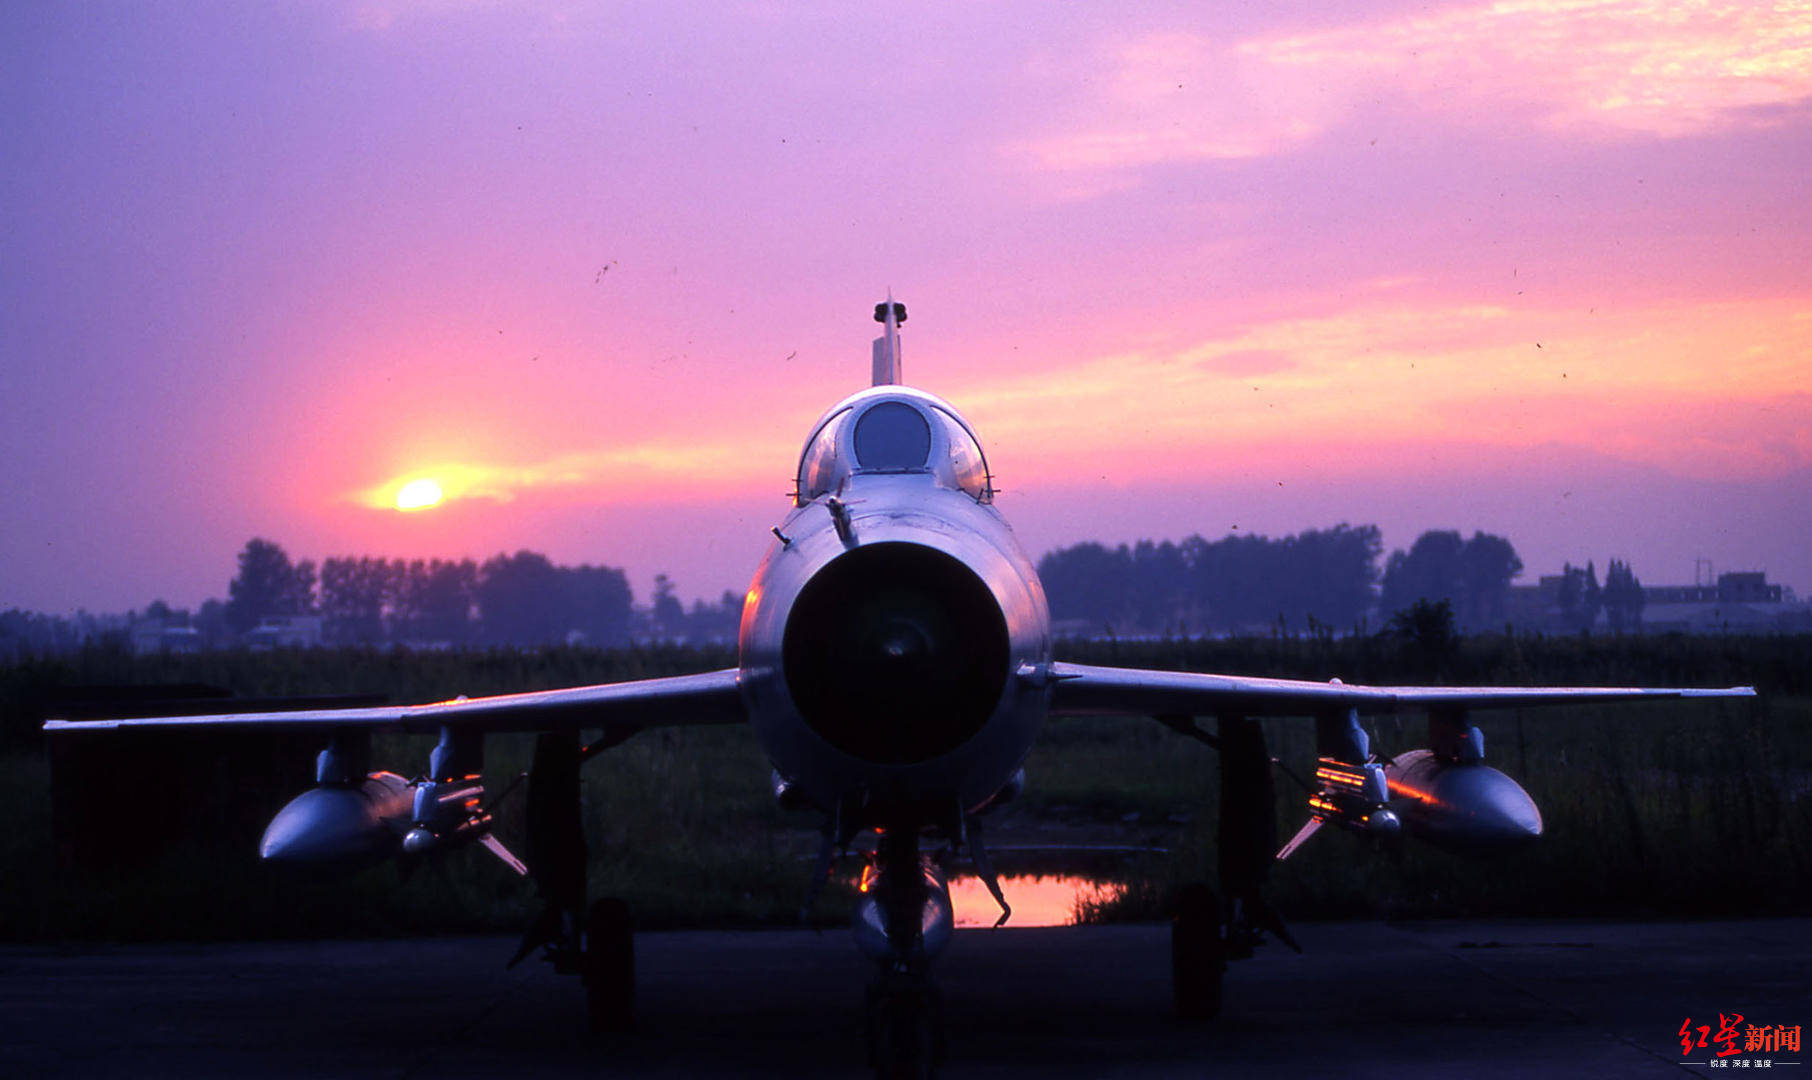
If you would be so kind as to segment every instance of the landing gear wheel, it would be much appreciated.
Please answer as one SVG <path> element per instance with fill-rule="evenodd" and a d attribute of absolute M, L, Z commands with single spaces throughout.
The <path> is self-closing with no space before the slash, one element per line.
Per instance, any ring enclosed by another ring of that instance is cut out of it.
<path fill-rule="evenodd" d="M 886 975 L 869 987 L 867 993 L 867 1037 L 870 1063 L 878 1080 L 931 1080 L 944 1054 L 943 1006 L 940 990 L 922 977 Z"/>
<path fill-rule="evenodd" d="M 1225 944 L 1221 934 L 1221 911 L 1218 897 L 1206 884 L 1185 886 L 1179 897 L 1172 925 L 1171 951 L 1174 1007 L 1178 1018 L 1190 1020 L 1209 1020 L 1219 1015 L 1222 1003 L 1222 983 L 1226 958 Z"/>
<path fill-rule="evenodd" d="M 634 966 L 633 936 L 628 906 L 622 899 L 605 898 L 592 903 L 588 913 L 581 975 L 586 992 L 590 1027 L 593 1032 L 621 1032 L 633 1028 Z"/>

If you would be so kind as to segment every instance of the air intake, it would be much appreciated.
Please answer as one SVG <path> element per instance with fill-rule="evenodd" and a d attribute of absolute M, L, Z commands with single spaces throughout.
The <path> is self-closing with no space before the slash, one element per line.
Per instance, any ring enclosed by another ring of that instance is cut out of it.
<path fill-rule="evenodd" d="M 1008 632 L 1001 610 L 987 585 L 960 560 L 930 547 L 908 542 L 883 542 L 855 548 L 833 559 L 804 586 L 789 615 L 784 633 L 783 662 L 787 688 L 808 725 L 831 745 L 857 758 L 879 764 L 909 764 L 929 760 L 956 749 L 982 729 L 998 703 L 1008 672 Z"/>

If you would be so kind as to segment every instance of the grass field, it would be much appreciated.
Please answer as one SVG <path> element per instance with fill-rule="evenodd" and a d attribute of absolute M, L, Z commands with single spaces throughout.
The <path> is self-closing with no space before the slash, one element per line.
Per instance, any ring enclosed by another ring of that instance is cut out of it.
<path fill-rule="evenodd" d="M 1489 761 L 1523 783 L 1542 808 L 1548 829 L 1542 844 L 1500 862 L 1472 862 L 1407 844 L 1401 852 L 1373 852 L 1355 838 L 1326 831 L 1274 873 L 1274 902 L 1291 919 L 1367 915 L 1772 914 L 1812 909 L 1812 637 L 1560 639 L 1488 637 L 1463 641 L 1455 654 L 1429 658 L 1374 637 L 1069 645 L 1066 656 L 1080 661 L 1381 682 L 1759 685 L 1758 700 L 1479 714 Z M 51 842 L 51 781 L 34 712 L 57 687 L 202 682 L 246 695 L 380 693 L 404 702 L 724 667 L 734 659 L 723 652 L 551 650 L 410 654 L 363 650 L 229 654 L 138 660 L 110 653 L 0 668 L 1 720 L 0 782 L 9 828 L 0 832 L 0 935 L 12 939 L 349 935 L 518 928 L 535 905 L 530 887 L 478 850 L 403 879 L 391 865 L 327 883 L 278 875 L 257 864 L 250 842 L 216 848 L 178 830 L 155 856 L 99 870 L 61 864 Z M 805 894 L 816 821 L 775 808 L 761 750 L 747 729 L 672 729 L 644 733 L 587 766 L 583 804 L 592 849 L 591 894 L 625 896 L 645 926 L 738 926 L 792 923 Z M 1028 791 L 989 827 L 995 837 L 1155 844 L 1171 851 L 1117 867 L 1125 896 L 1090 913 L 1101 919 L 1160 917 L 1178 883 L 1212 877 L 1219 764 L 1213 751 L 1145 721 L 1053 720 L 1027 761 Z M 1313 774 L 1313 724 L 1267 721 L 1271 752 L 1302 775 Z M 494 789 L 527 766 L 529 738 L 492 739 L 485 774 Z M 412 775 L 426 762 L 427 739 L 380 739 L 374 764 Z M 1377 744 L 1388 753 L 1423 744 L 1422 721 L 1408 717 L 1377 724 Z M 1306 817 L 1301 791 L 1278 776 L 1278 834 L 1286 838 Z M 311 763 L 301 754 L 294 782 L 260 794 L 272 810 L 307 784 Z M 847 910 L 846 886 L 826 892 L 814 918 L 837 923 Z M 500 835 L 520 847 L 520 801 L 502 809 Z M 146 801 L 176 797 L 149 774 L 130 779 Z"/>

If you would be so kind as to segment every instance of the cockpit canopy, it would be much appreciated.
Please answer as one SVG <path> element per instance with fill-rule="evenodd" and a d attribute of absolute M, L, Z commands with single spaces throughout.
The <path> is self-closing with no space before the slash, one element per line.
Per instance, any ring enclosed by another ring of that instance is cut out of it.
<path fill-rule="evenodd" d="M 964 491 L 981 503 L 991 502 L 993 493 L 985 459 L 973 432 L 948 404 L 929 394 L 901 386 L 882 386 L 863 391 L 834 406 L 817 424 L 802 453 L 797 478 L 796 505 L 802 506 L 823 495 L 838 491 L 853 474 L 926 474 L 942 485 Z"/>

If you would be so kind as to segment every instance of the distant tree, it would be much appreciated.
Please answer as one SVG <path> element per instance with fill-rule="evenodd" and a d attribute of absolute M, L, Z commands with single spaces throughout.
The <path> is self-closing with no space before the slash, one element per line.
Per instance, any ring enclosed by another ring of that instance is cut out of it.
<path fill-rule="evenodd" d="M 1169 540 L 1157 543 L 1141 539 L 1131 550 L 1127 558 L 1130 574 L 1127 602 L 1131 609 L 1132 624 L 1144 630 L 1169 631 L 1177 628 L 1187 619 L 1187 563 L 1182 550 Z"/>
<path fill-rule="evenodd" d="M 681 601 L 677 598 L 675 584 L 667 574 L 661 573 L 654 577 L 654 591 L 648 614 L 650 634 L 659 639 L 675 639 L 683 636 L 686 628 L 685 611 Z"/>
<path fill-rule="evenodd" d="M 499 555 L 485 562 L 480 569 L 476 593 L 482 635 L 486 641 L 497 643 L 558 643 L 573 627 L 569 618 L 570 613 L 562 595 L 560 573 L 545 555 L 524 550 L 512 556 Z"/>
<path fill-rule="evenodd" d="M 1230 535 L 1212 543 L 1197 536 L 1185 540 L 1181 548 L 1188 565 L 1190 607 L 1206 624 L 1223 629 L 1249 628 L 1277 623 L 1301 627 L 1316 622 L 1328 625 L 1349 625 L 1358 621 L 1373 603 L 1381 536 L 1376 526 L 1353 526 L 1343 523 L 1328 530 L 1308 530 L 1279 540 L 1257 535 Z"/>
<path fill-rule="evenodd" d="M 1330 529 L 1309 531 L 1277 539 L 1253 535 L 1230 535 L 1211 542 L 1195 534 L 1178 543 L 1145 540 L 1111 549 L 1092 541 L 1049 552 L 1037 564 L 1055 619 L 1083 619 L 1097 627 L 1119 627 L 1154 632 L 1194 628 L 1251 629 L 1275 624 L 1281 618 L 1291 626 L 1347 625 L 1358 621 L 1373 603 L 1380 541 L 1377 527 L 1342 524 Z"/>
<path fill-rule="evenodd" d="M 1608 566 L 1604 585 L 1601 591 L 1602 603 L 1612 631 L 1619 633 L 1626 629 L 1639 627 L 1646 601 L 1641 584 L 1626 563 L 1613 559 Z"/>
<path fill-rule="evenodd" d="M 1508 539 L 1476 530 L 1471 540 L 1463 539 L 1457 530 L 1423 532 L 1408 551 L 1394 551 L 1386 564 L 1380 606 L 1384 611 L 1393 613 L 1409 609 L 1417 600 L 1448 601 L 1459 626 L 1476 629 L 1498 625 L 1503 621 L 1510 582 L 1524 567 Z"/>
<path fill-rule="evenodd" d="M 1466 591 L 1465 542 L 1460 533 L 1453 530 L 1430 530 L 1421 534 L 1407 551 L 1394 551 L 1387 561 L 1382 584 L 1381 609 L 1391 615 L 1411 608 L 1416 601 L 1448 601 L 1450 608 L 1464 609 L 1464 603 L 1454 604 Z"/>
<path fill-rule="evenodd" d="M 226 613 L 229 626 L 237 633 L 242 634 L 256 626 L 261 619 L 273 615 L 307 614 L 314 610 L 315 567 L 309 560 L 293 565 L 280 545 L 255 537 L 238 556 L 238 573 L 229 584 L 229 599 Z"/>
<path fill-rule="evenodd" d="M 714 605 L 701 599 L 695 601 L 686 618 L 686 636 L 689 641 L 726 643 L 735 641 L 738 634 L 744 597 L 733 591 L 725 590 Z"/>
<path fill-rule="evenodd" d="M 291 609 L 278 614 L 313 614 L 318 612 L 318 573 L 317 564 L 311 560 L 303 560 L 295 564 L 290 595 L 286 607 Z"/>
<path fill-rule="evenodd" d="M 1049 552 L 1038 561 L 1038 573 L 1045 586 L 1053 618 L 1061 620 L 1086 620 L 1096 628 L 1126 623 L 1131 615 L 1132 565 L 1130 550 L 1123 545 L 1117 550 L 1111 550 L 1096 542 L 1086 542 Z"/>
<path fill-rule="evenodd" d="M 401 586 L 404 570 L 403 564 L 370 557 L 325 559 L 321 567 L 321 612 L 326 620 L 324 629 L 327 640 L 338 643 L 369 643 L 382 640 L 384 633 L 384 615 L 387 607 L 393 604 Z"/>
<path fill-rule="evenodd" d="M 1510 541 L 1503 537 L 1476 531 L 1462 552 L 1461 559 L 1468 608 L 1466 622 L 1473 627 L 1501 627 L 1507 615 L 1506 604 L 1511 581 L 1523 571 L 1523 564 Z"/>
<path fill-rule="evenodd" d="M 47 655 L 74 650 L 82 645 L 82 636 L 70 619 L 36 613 L 17 608 L 11 608 L 0 614 L 0 658 L 17 659 L 30 655 Z M 6 726 L 4 719 L 5 710 L 0 709 L 0 730 Z"/>
<path fill-rule="evenodd" d="M 1558 600 L 1562 618 L 1570 629 L 1587 632 L 1594 624 L 1602 604 L 1602 596 L 1593 565 L 1589 560 L 1586 568 L 1579 568 L 1564 562 Z"/>
<path fill-rule="evenodd" d="M 192 624 L 201 636 L 203 646 L 207 648 L 218 648 L 227 644 L 233 634 L 227 616 L 227 604 L 219 599 L 208 599 L 202 603 L 195 615 Z"/>
<path fill-rule="evenodd" d="M 587 643 L 598 645 L 615 645 L 629 641 L 632 616 L 632 594 L 626 575 L 621 569 L 601 566 L 582 565 L 577 567 L 559 567 L 558 571 L 569 631 L 578 631 Z"/>
<path fill-rule="evenodd" d="M 1285 602 L 1279 610 L 1304 626 L 1314 620 L 1332 626 L 1354 626 L 1374 603 L 1378 571 L 1377 562 L 1382 549 L 1380 531 L 1376 525 L 1353 526 L 1343 522 L 1330 529 L 1304 531 L 1283 541 L 1286 556 L 1285 581 L 1278 583 Z"/>
<path fill-rule="evenodd" d="M 466 643 L 474 632 L 473 608 L 477 600 L 479 569 L 472 560 L 450 561 L 436 559 L 431 561 L 414 560 L 398 570 L 398 582 L 391 606 L 390 632 L 394 638 L 426 642 Z"/>
<path fill-rule="evenodd" d="M 1437 673 L 1448 664 L 1457 650 L 1459 638 L 1451 605 L 1447 600 L 1433 601 L 1418 599 L 1407 607 L 1394 613 L 1387 624 L 1384 634 L 1400 643 L 1415 666 L 1430 675 Z"/>
<path fill-rule="evenodd" d="M 1572 628 L 1578 628 L 1582 594 L 1583 572 L 1576 569 L 1570 563 L 1563 563 L 1562 573 L 1557 596 L 1557 601 L 1563 620 Z"/>
<path fill-rule="evenodd" d="M 1274 543 L 1259 535 L 1230 535 L 1211 542 L 1197 536 L 1186 539 L 1183 546 L 1190 567 L 1188 585 L 1193 609 L 1204 624 L 1227 630 L 1250 628 L 1272 622 L 1279 614 L 1275 587 L 1281 575 Z"/>

